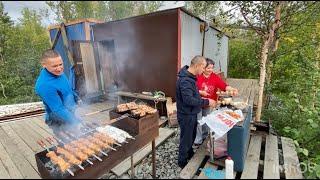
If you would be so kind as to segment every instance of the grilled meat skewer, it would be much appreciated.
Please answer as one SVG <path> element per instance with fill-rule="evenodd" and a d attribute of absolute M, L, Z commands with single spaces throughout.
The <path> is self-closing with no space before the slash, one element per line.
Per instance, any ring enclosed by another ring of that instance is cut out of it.
<path fill-rule="evenodd" d="M 50 158 L 53 163 L 53 164 L 57 164 L 61 171 L 64 172 L 67 170 L 73 177 L 74 175 L 74 173 L 69 169 L 70 165 L 69 163 L 64 161 L 64 159 L 56 155 L 57 154 L 53 151 L 51 151 L 47 153 L 46 156 Z"/>

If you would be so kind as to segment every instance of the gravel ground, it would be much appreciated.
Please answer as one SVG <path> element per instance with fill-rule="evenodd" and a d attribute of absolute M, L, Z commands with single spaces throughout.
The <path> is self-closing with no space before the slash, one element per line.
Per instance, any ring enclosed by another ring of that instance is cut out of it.
<path fill-rule="evenodd" d="M 181 169 L 177 164 L 178 158 L 178 150 L 180 130 L 178 128 L 174 128 L 175 132 L 172 136 L 165 141 L 162 145 L 158 146 L 157 150 L 156 151 L 156 170 L 157 178 L 162 179 L 177 179 L 179 176 Z M 150 154 L 147 158 L 143 159 L 139 164 L 135 166 L 135 178 L 140 179 L 152 179 L 152 155 Z M 128 172 L 124 174 L 120 177 L 118 177 L 114 174 L 111 172 L 107 174 L 102 177 L 104 179 L 129 179 L 131 174 L 131 173 L 130 169 Z"/>

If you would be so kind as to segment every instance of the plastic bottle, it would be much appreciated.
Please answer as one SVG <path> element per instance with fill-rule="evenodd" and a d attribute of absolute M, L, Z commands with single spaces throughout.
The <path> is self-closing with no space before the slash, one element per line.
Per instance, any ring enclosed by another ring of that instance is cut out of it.
<path fill-rule="evenodd" d="M 234 167 L 234 162 L 231 158 L 229 155 L 225 161 L 225 170 L 226 168 L 225 175 L 225 179 L 234 179 L 233 171 Z"/>

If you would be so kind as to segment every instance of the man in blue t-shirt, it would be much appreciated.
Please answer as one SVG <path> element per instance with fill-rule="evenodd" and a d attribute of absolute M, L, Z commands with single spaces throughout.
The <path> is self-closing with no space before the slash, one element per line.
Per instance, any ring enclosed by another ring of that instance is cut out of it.
<path fill-rule="evenodd" d="M 45 107 L 46 114 L 45 118 L 45 122 L 53 131 L 57 136 L 60 130 L 63 130 L 67 127 L 75 127 L 81 123 L 81 120 L 75 116 L 74 112 L 76 108 L 77 102 L 77 95 L 72 89 L 71 85 L 66 76 L 64 72 L 63 62 L 61 56 L 55 51 L 50 49 L 44 52 L 41 58 L 41 64 L 43 68 L 40 73 L 35 85 L 35 90 L 37 95 L 39 95 L 42 100 Z"/>

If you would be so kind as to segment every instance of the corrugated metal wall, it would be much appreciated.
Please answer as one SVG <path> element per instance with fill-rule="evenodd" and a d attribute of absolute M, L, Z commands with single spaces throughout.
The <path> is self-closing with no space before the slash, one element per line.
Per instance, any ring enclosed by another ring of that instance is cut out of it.
<path fill-rule="evenodd" d="M 185 13 L 185 12 L 181 11 L 181 58 L 181 67 L 182 67 L 186 65 L 190 65 L 191 60 L 194 56 L 203 54 L 202 53 L 203 39 L 203 33 L 200 32 L 200 26 L 201 22 L 196 18 Z"/>
<path fill-rule="evenodd" d="M 165 92 L 167 96 L 175 97 L 175 91 L 178 51 L 178 10 L 176 9 L 159 12 L 112 22 L 108 22 L 101 24 L 97 24 L 93 26 L 94 41 L 114 40 L 115 54 L 115 59 L 113 59 L 119 71 L 118 80 L 119 86 L 119 90 L 124 90 L 134 92 L 151 91 L 160 90 Z"/>
<path fill-rule="evenodd" d="M 225 77 L 227 77 L 227 73 L 228 67 L 227 68 L 228 54 L 228 37 L 224 35 L 220 38 L 218 38 L 217 34 L 219 34 L 219 32 L 213 28 L 210 27 L 205 36 L 204 51 L 204 56 L 213 59 L 215 62 L 215 70 L 218 71 L 219 69 L 219 61 L 220 59 L 221 67 L 221 71 L 224 72 Z"/>

